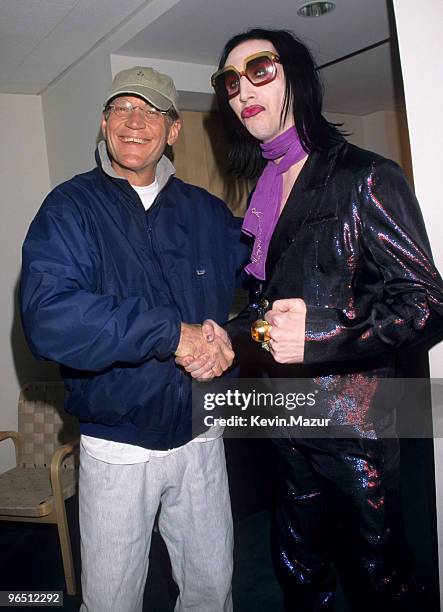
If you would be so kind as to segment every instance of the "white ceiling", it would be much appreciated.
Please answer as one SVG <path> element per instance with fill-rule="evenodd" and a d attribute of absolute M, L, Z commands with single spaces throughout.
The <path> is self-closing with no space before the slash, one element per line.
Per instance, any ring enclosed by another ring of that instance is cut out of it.
<path fill-rule="evenodd" d="M 336 9 L 322 18 L 304 19 L 296 15 L 297 8 L 303 4 L 303 0 L 168 0 L 0 0 L 0 93 L 18 93 L 39 94 L 92 49 L 107 39 L 129 22 L 136 24 L 136 36 L 111 52 L 122 55 L 162 59 L 215 66 L 224 43 L 234 34 L 254 26 L 292 29 L 309 45 L 319 65 L 340 59 L 389 38 L 390 32 L 386 0 L 336 0 Z M 395 105 L 395 90 L 391 58 L 391 45 L 386 43 L 321 70 L 326 89 L 325 108 L 330 111 L 360 114 L 393 109 Z M 150 5 L 159 16 L 143 29 L 143 23 L 137 23 L 137 16 L 145 14 Z"/>

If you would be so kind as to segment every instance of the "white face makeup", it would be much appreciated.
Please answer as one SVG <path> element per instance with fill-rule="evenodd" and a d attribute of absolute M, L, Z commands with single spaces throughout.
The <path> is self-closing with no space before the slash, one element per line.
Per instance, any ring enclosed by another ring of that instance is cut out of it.
<path fill-rule="evenodd" d="M 290 113 L 281 126 L 280 121 L 285 91 L 285 79 L 282 65 L 277 63 L 277 74 L 274 80 L 260 87 L 254 86 L 245 76 L 241 77 L 239 94 L 228 101 L 230 105 L 236 115 L 253 137 L 263 142 L 271 141 L 290 127 L 294 125 L 293 117 Z M 276 49 L 269 41 L 256 39 L 242 42 L 227 55 L 225 65 L 233 65 L 240 73 L 243 69 L 245 58 L 262 51 L 270 51 L 277 54 Z"/>

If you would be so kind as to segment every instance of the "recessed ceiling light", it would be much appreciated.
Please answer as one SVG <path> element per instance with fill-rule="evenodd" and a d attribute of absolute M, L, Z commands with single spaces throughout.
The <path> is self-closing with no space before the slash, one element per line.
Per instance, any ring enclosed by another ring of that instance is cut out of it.
<path fill-rule="evenodd" d="M 303 5 L 297 10 L 297 14 L 303 17 L 319 17 L 331 11 L 335 8 L 334 2 L 324 1 L 316 1 L 314 2 L 309 2 Z"/>

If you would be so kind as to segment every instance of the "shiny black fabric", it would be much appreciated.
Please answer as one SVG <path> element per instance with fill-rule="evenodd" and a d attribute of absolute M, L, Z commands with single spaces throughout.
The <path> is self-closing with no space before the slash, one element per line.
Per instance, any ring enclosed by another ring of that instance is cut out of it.
<path fill-rule="evenodd" d="M 394 439 L 374 440 L 359 439 L 321 440 L 273 440 L 278 451 L 279 491 L 275 517 L 274 557 L 285 595 L 287 610 L 302 612 L 333 610 L 336 584 L 336 571 L 348 597 L 351 609 L 360 612 L 369 611 L 388 612 L 417 610 L 421 594 L 412 577 L 413 568 L 411 556 L 406 545 L 400 508 L 398 441 Z"/>
<path fill-rule="evenodd" d="M 305 364 L 370 357 L 379 354 L 385 355 L 404 345 L 410 346 L 420 341 L 441 338 L 443 305 L 442 281 L 432 262 L 429 244 L 419 206 L 400 168 L 395 163 L 345 143 L 327 152 L 311 154 L 296 183 L 291 205 L 285 207 L 275 231 L 276 239 L 281 227 L 286 228 L 286 241 L 271 242 L 270 251 L 277 250 L 278 260 L 265 285 L 264 295 L 273 300 L 286 297 L 302 297 L 308 305 L 306 336 Z M 285 221 L 295 206 L 301 223 L 291 234 L 291 224 Z"/>
<path fill-rule="evenodd" d="M 348 424 L 353 439 L 297 440 L 274 440 L 279 459 L 274 471 L 280 480 L 275 525 L 275 558 L 288 610 L 295 612 L 328 611 L 332 609 L 336 580 L 330 564 L 334 564 L 353 610 L 404 611 L 420 609 L 420 590 L 414 586 L 409 553 L 404 538 L 398 488 L 399 457 L 395 433 L 395 397 L 377 401 L 381 378 L 396 376 L 396 351 L 434 344 L 443 336 L 443 283 L 433 263 L 420 208 L 400 168 L 393 162 L 344 142 L 326 151 L 312 153 L 302 169 L 274 231 L 267 258 L 267 276 L 261 296 L 270 300 L 299 297 L 307 303 L 304 363 L 299 365 L 281 365 L 249 339 L 249 327 L 256 313 L 246 311 L 228 325 L 243 374 L 290 378 L 313 378 L 323 399 L 320 415 L 331 419 L 331 424 Z"/>
<path fill-rule="evenodd" d="M 443 282 L 433 264 L 423 219 L 417 202 L 399 166 L 393 162 L 345 142 L 327 151 L 312 153 L 301 171 L 275 229 L 268 253 L 267 276 L 261 295 L 272 303 L 275 299 L 301 297 L 307 304 L 304 362 L 299 365 L 277 365 L 271 356 L 250 340 L 249 331 L 251 322 L 256 318 L 255 312 L 245 312 L 228 324 L 240 365 L 248 364 L 248 375 L 263 373 L 268 377 L 313 378 L 325 399 L 321 415 L 336 424 L 348 423 L 354 435 L 373 438 L 395 432 L 394 401 L 388 406 L 376 404 L 380 378 L 396 376 L 396 351 L 434 343 L 443 337 Z"/>

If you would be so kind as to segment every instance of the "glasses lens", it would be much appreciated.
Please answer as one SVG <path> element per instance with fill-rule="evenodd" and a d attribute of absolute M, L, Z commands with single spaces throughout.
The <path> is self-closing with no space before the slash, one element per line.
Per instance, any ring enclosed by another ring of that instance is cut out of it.
<path fill-rule="evenodd" d="M 276 68 L 272 59 L 266 56 L 260 56 L 247 62 L 245 71 L 248 78 L 254 85 L 259 85 L 264 84 L 272 80 L 276 74 Z"/>
<path fill-rule="evenodd" d="M 220 74 L 218 76 L 215 80 L 214 86 L 221 94 L 226 95 L 230 98 L 234 96 L 238 93 L 240 85 L 240 79 L 238 74 L 232 69 L 228 69 Z"/>
<path fill-rule="evenodd" d="M 217 75 L 212 84 L 219 94 L 226 96 L 230 99 L 238 94 L 240 90 L 240 82 L 241 76 L 245 75 L 253 85 L 258 86 L 268 83 L 274 79 L 277 73 L 276 65 L 272 58 L 265 54 L 249 60 L 245 65 L 245 71 L 241 73 L 232 68 L 228 68 Z"/>
<path fill-rule="evenodd" d="M 135 111 L 140 111 L 145 121 L 153 123 L 161 121 L 163 118 L 163 113 L 154 108 L 153 108 L 148 105 L 134 105 L 127 101 L 123 100 L 109 106 L 108 108 L 112 110 L 118 118 L 126 118 L 130 116 Z"/>
<path fill-rule="evenodd" d="M 146 107 L 140 107 L 143 112 L 145 120 L 149 121 L 150 122 L 158 122 L 162 120 L 163 118 L 163 114 L 159 111 L 155 109 L 148 106 L 144 106 Z"/>
<path fill-rule="evenodd" d="M 126 103 L 121 101 L 116 103 L 110 106 L 110 107 L 118 117 L 124 117 L 130 114 L 132 107 L 130 103 Z"/>

